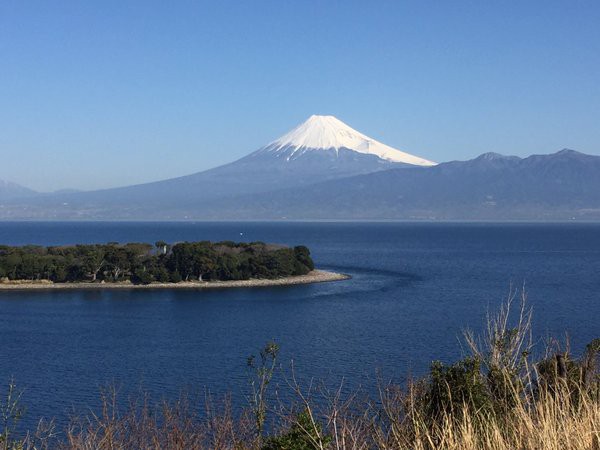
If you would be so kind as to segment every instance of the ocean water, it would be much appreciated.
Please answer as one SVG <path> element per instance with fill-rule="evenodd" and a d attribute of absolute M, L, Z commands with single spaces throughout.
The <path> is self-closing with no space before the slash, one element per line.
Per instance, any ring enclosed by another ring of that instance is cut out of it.
<path fill-rule="evenodd" d="M 98 405 L 100 389 L 114 384 L 125 397 L 144 389 L 157 398 L 174 398 L 181 392 L 209 392 L 217 397 L 228 392 L 242 402 L 247 389 L 246 357 L 273 338 L 281 347 L 280 362 L 288 373 L 291 360 L 302 379 L 316 378 L 333 387 L 342 381 L 350 388 L 374 389 L 377 376 L 402 381 L 407 375 L 424 374 L 432 360 L 452 361 L 465 353 L 459 336 L 465 328 L 481 330 L 487 311 L 494 311 L 512 289 L 525 286 L 534 317 L 534 338 L 541 345 L 550 337 L 568 338 L 572 350 L 579 353 L 590 340 L 600 336 L 600 224 L 279 223 L 0 223 L 0 244 L 38 244 L 49 245 L 117 241 L 243 240 L 308 245 L 318 267 L 351 274 L 352 280 L 303 286 L 204 291 L 153 290 L 136 291 L 0 292 L 0 392 L 13 376 L 27 408 L 24 424 L 33 426 L 39 417 L 55 417 L 62 424 L 70 414 L 85 412 Z"/>

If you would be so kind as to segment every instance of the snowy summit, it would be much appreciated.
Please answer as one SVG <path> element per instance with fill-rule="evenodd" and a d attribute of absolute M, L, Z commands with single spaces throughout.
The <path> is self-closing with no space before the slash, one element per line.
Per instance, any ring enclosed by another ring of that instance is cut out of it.
<path fill-rule="evenodd" d="M 294 159 L 307 152 L 318 150 L 336 150 L 345 149 L 364 154 L 373 155 L 387 161 L 422 166 L 433 166 L 437 163 L 395 149 L 367 136 L 352 128 L 333 116 L 312 115 L 304 122 L 286 134 L 266 146 L 262 151 L 275 152 L 285 152 L 289 155 L 287 159 Z"/>

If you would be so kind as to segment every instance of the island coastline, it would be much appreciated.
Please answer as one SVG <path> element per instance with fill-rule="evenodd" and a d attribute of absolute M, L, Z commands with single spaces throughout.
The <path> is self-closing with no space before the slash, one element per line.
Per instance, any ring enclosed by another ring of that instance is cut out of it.
<path fill-rule="evenodd" d="M 37 290 L 64 290 L 125 289 L 129 290 L 152 289 L 191 289 L 195 290 L 202 289 L 244 288 L 290 286 L 347 280 L 351 278 L 350 275 L 316 269 L 304 275 L 299 275 L 270 279 L 229 280 L 225 281 L 197 281 L 165 282 L 154 282 L 147 284 L 134 284 L 130 282 L 81 282 L 57 283 L 47 280 L 40 280 L 32 281 L 24 280 L 0 282 L 0 291 Z"/>

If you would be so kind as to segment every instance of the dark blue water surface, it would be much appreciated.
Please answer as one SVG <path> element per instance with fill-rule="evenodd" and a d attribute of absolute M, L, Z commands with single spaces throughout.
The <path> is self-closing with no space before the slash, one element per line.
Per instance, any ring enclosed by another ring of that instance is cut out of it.
<path fill-rule="evenodd" d="M 377 371 L 400 380 L 407 374 L 424 373 L 433 359 L 452 360 L 462 354 L 458 336 L 465 327 L 480 329 L 487 311 L 498 307 L 511 287 L 526 284 L 529 300 L 534 309 L 535 338 L 569 335 L 572 349 L 579 352 L 589 340 L 600 335 L 600 224 L 436 224 L 384 223 L 0 223 L 0 243 L 17 245 L 33 243 L 47 245 L 120 241 L 243 240 L 308 245 L 318 267 L 349 273 L 353 278 L 348 281 L 290 287 L 194 291 L 176 290 L 136 291 L 0 292 L 0 382 L 3 386 L 13 376 L 23 390 L 29 424 L 41 416 L 65 419 L 69 413 L 97 405 L 99 388 L 114 383 L 129 393 L 141 387 L 157 396 L 175 397 L 181 391 L 210 389 L 216 396 L 230 391 L 241 398 L 247 386 L 246 357 L 272 338 L 281 345 L 281 362 L 293 360 L 298 373 L 336 383 L 344 378 L 348 385 L 373 386 Z"/>

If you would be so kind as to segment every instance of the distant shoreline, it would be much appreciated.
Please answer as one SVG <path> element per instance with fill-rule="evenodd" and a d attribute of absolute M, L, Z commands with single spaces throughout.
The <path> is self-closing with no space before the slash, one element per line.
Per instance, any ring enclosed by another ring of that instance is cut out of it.
<path fill-rule="evenodd" d="M 273 279 L 260 279 L 217 281 L 193 281 L 173 283 L 165 283 L 155 282 L 148 284 L 134 284 L 126 282 L 108 283 L 77 282 L 71 283 L 54 283 L 48 280 L 34 281 L 17 281 L 0 283 L 0 291 L 35 290 L 63 290 L 124 289 L 128 290 L 151 289 L 212 289 L 266 287 L 277 286 L 288 286 L 346 280 L 352 278 L 348 275 L 334 272 L 315 269 L 307 274 Z"/>

